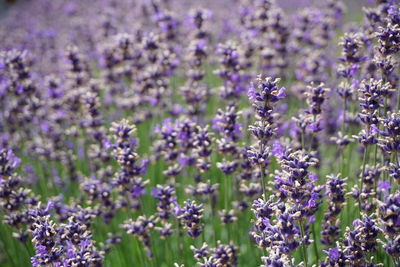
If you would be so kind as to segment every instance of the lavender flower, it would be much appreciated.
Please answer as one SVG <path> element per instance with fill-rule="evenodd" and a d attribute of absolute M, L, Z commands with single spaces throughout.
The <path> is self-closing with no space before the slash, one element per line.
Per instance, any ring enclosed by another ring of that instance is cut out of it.
<path fill-rule="evenodd" d="M 0 150 L 0 176 L 4 179 L 5 179 L 12 175 L 14 171 L 14 169 L 18 167 L 21 161 L 20 159 L 16 157 L 12 151 L 13 150 L 5 149 L 4 148 Z"/>
<path fill-rule="evenodd" d="M 136 129 L 136 128 L 126 120 L 122 120 L 121 122 L 112 124 L 111 130 L 114 134 L 116 140 L 116 144 L 114 147 L 114 156 L 121 167 L 121 171 L 118 173 L 113 181 L 114 185 L 119 187 L 119 193 L 127 197 L 131 207 L 136 208 L 139 206 L 138 201 L 140 196 L 144 195 L 145 187 L 149 182 L 140 177 L 141 174 L 145 173 L 147 167 L 147 163 L 146 159 L 141 162 L 138 161 L 139 157 L 135 150 L 137 142 L 132 136 Z"/>
<path fill-rule="evenodd" d="M 344 253 L 342 248 L 337 247 L 333 248 L 332 248 L 328 251 L 325 252 L 328 254 L 326 259 L 322 266 L 338 266 L 342 267 L 346 266 L 347 261 L 345 253 Z"/>
<path fill-rule="evenodd" d="M 233 210 L 226 210 L 224 209 L 219 212 L 220 219 L 221 217 L 221 222 L 224 224 L 230 224 L 234 223 L 238 219 L 235 215 L 235 211 Z"/>
<path fill-rule="evenodd" d="M 195 259 L 200 260 L 208 257 L 210 253 L 208 249 L 208 245 L 207 243 L 203 243 L 202 247 L 200 248 L 199 249 L 194 246 L 192 246 L 190 247 L 194 254 Z"/>
<path fill-rule="evenodd" d="M 341 179 L 339 175 L 335 176 L 329 174 L 326 193 L 329 199 L 328 205 L 328 209 L 325 213 L 324 219 L 325 221 L 322 226 L 321 239 L 321 243 L 330 246 L 334 244 L 340 232 L 340 228 L 339 225 L 340 221 L 337 217 L 340 213 L 344 205 L 345 201 L 345 190 L 346 182 L 347 178 Z"/>
<path fill-rule="evenodd" d="M 152 258 L 151 247 L 151 233 L 150 231 L 154 229 L 156 221 L 154 217 L 150 217 L 140 216 L 135 220 L 130 219 L 124 222 L 121 226 L 127 233 L 133 235 L 139 239 L 143 244 L 146 250 L 148 258 Z"/>
<path fill-rule="evenodd" d="M 279 79 L 266 78 L 264 81 L 261 76 L 259 76 L 256 84 L 252 84 L 248 93 L 249 98 L 256 111 L 259 121 L 248 128 L 252 134 L 257 140 L 257 144 L 250 147 L 247 153 L 249 161 L 253 164 L 259 166 L 261 174 L 262 187 L 264 198 L 266 198 L 264 176 L 265 169 L 269 162 L 269 151 L 268 144 L 274 135 L 275 131 L 273 115 L 273 108 L 276 102 L 283 99 L 285 96 L 285 88 L 278 88 Z"/>
<path fill-rule="evenodd" d="M 397 153 L 400 149 L 400 142 L 398 137 L 400 136 L 399 126 L 400 124 L 400 114 L 398 113 L 390 113 L 392 114 L 388 114 L 388 118 L 383 120 L 384 127 L 384 131 L 379 131 L 379 133 L 384 136 L 382 137 L 384 138 L 380 139 L 379 146 L 385 151 L 391 153 Z"/>
<path fill-rule="evenodd" d="M 340 44 L 343 48 L 341 57 L 338 59 L 343 63 L 338 66 L 338 74 L 345 78 L 350 78 L 354 77 L 360 67 L 360 63 L 364 60 L 364 58 L 361 53 L 362 47 L 362 43 L 361 38 L 359 34 L 346 34 L 342 39 Z"/>
<path fill-rule="evenodd" d="M 158 217 L 162 220 L 168 220 L 171 215 L 174 203 L 176 202 L 175 190 L 173 186 L 169 185 L 157 185 L 157 187 L 152 189 L 152 195 L 158 200 L 157 207 L 158 213 Z"/>
<path fill-rule="evenodd" d="M 202 225 L 201 221 L 203 216 L 203 204 L 201 204 L 197 205 L 195 201 L 191 200 L 187 200 L 186 202 L 185 200 L 184 206 L 181 208 L 177 217 L 180 221 L 184 228 L 188 231 L 188 235 L 193 238 L 197 238 L 202 232 Z"/>
<path fill-rule="evenodd" d="M 346 229 L 344 245 L 344 251 L 347 256 L 348 262 L 356 266 L 362 264 L 366 261 L 365 257 L 366 257 L 368 253 L 374 252 L 376 249 L 377 241 L 377 237 L 380 231 L 374 218 L 365 216 L 360 220 L 356 220 L 353 222 L 354 228 L 353 232 L 348 228 Z"/>

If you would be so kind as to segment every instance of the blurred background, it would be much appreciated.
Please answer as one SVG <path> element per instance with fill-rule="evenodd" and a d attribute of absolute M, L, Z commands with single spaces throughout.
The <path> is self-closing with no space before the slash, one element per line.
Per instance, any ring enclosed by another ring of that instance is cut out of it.
<path fill-rule="evenodd" d="M 63 48 L 66 44 L 72 43 L 88 51 L 93 51 L 91 43 L 96 40 L 89 40 L 89 33 L 96 33 L 101 28 L 111 24 L 114 28 L 114 32 L 121 32 L 132 33 L 134 28 L 146 28 L 138 17 L 143 17 L 142 13 L 151 8 L 151 0 L 100 0 L 92 1 L 70 0 L 0 0 L 0 45 L 2 49 L 24 49 L 45 56 L 46 50 L 50 38 L 51 43 L 59 48 Z M 181 21 L 185 21 L 189 8 L 205 7 L 212 10 L 213 25 L 212 30 L 217 42 L 231 37 L 230 33 L 237 31 L 238 27 L 239 16 L 231 16 L 231 14 L 239 14 L 242 2 L 246 2 L 249 0 L 203 0 L 199 1 L 189 0 L 184 1 L 166 0 L 157 0 L 170 4 L 170 8 Z M 289 19 L 294 17 L 294 13 L 305 8 L 318 8 L 326 1 L 306 0 L 279 0 L 278 4 L 288 16 Z M 373 4 L 371 0 L 349 0 L 343 1 L 347 10 L 344 21 L 362 21 L 362 7 Z M 42 40 L 32 47 L 32 38 Z M 40 48 L 40 52 L 36 51 Z"/>

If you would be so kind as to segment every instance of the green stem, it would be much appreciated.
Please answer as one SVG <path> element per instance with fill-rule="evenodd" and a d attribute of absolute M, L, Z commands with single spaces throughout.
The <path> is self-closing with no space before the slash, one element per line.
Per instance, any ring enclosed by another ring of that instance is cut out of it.
<path fill-rule="evenodd" d="M 315 229 L 315 225 L 313 222 L 312 227 L 312 232 L 314 241 L 313 244 L 314 251 L 316 258 L 316 262 L 318 266 L 319 260 L 319 256 L 317 244 L 317 237 Z"/>
<path fill-rule="evenodd" d="M 304 129 L 301 134 L 301 143 L 302 149 L 305 149 L 305 138 L 304 134 L 305 136 Z"/>
<path fill-rule="evenodd" d="M 346 117 L 347 101 L 347 97 L 344 97 L 343 108 L 343 118 L 341 130 L 342 134 L 345 135 Z M 340 164 L 341 173 L 344 177 L 344 160 L 345 146 L 340 152 L 340 159 L 341 157 Z"/>
<path fill-rule="evenodd" d="M 386 114 L 388 110 L 388 98 L 386 95 L 384 103 L 384 112 L 383 117 L 386 117 Z"/>
<path fill-rule="evenodd" d="M 211 213 L 209 220 L 210 220 L 212 225 L 213 235 L 214 244 L 216 247 L 217 243 L 217 238 L 216 236 L 217 232 L 215 228 L 214 219 L 213 221 L 214 216 L 216 216 L 215 208 L 213 202 L 212 198 L 210 201 Z"/>
<path fill-rule="evenodd" d="M 229 186 L 228 175 L 225 175 L 225 212 L 228 213 L 229 209 L 229 193 L 230 189 Z M 227 240 L 229 244 L 230 238 L 230 227 L 229 225 L 225 225 L 225 226 L 227 233 Z"/>
<path fill-rule="evenodd" d="M 345 132 L 346 117 L 347 101 L 347 97 L 344 97 L 343 112 L 342 130 L 343 135 Z"/>
<path fill-rule="evenodd" d="M 265 182 L 265 166 L 264 164 L 260 164 L 259 166 L 261 174 L 261 179 L 262 189 L 264 200 L 265 202 L 267 199 L 266 187 Z M 259 147 L 260 154 L 262 154 L 265 148 L 264 146 L 265 146 L 264 140 L 260 140 L 259 143 L 260 149 Z M 265 120 L 262 120 L 262 127 L 264 130 L 265 126 Z M 267 104 L 264 105 L 267 106 Z"/>
<path fill-rule="evenodd" d="M 300 221 L 299 223 L 300 227 L 301 234 L 302 240 L 302 245 L 303 261 L 305 265 L 305 267 L 308 267 L 308 259 L 307 250 L 304 240 L 305 236 L 305 232 L 303 224 L 301 220 Z"/>
<path fill-rule="evenodd" d="M 397 101 L 397 110 L 400 110 L 400 91 L 398 88 Z"/>
<path fill-rule="evenodd" d="M 224 180 L 225 188 L 225 210 L 228 211 L 229 201 L 229 186 L 228 175 L 225 174 L 224 177 L 225 175 L 225 182 Z"/>
<path fill-rule="evenodd" d="M 344 158 L 345 148 L 341 148 L 343 149 L 340 149 L 340 172 L 344 178 L 345 175 L 344 174 Z"/>
<path fill-rule="evenodd" d="M 266 187 L 265 180 L 265 167 L 260 165 L 261 181 L 262 187 L 263 197 L 266 202 L 267 199 Z"/>
<path fill-rule="evenodd" d="M 361 177 L 360 182 L 360 194 L 362 193 L 363 187 L 363 181 L 366 165 L 368 149 L 368 146 L 365 146 L 364 152 L 363 155 L 363 161 Z M 360 213 L 360 218 L 361 216 L 362 207 L 361 204 L 361 200 L 359 196 L 358 198 Z"/>
<path fill-rule="evenodd" d="M 177 235 L 178 233 L 177 245 L 178 251 L 183 251 L 183 241 L 184 243 L 182 230 L 180 224 L 180 223 L 177 218 L 175 221 L 177 230 L 178 230 L 178 231 Z"/>
<path fill-rule="evenodd" d="M 138 253 L 138 257 L 141 264 L 142 264 L 146 261 L 146 257 L 147 256 L 143 255 L 143 251 L 140 247 L 139 242 L 138 240 L 135 240 L 135 248 Z"/>

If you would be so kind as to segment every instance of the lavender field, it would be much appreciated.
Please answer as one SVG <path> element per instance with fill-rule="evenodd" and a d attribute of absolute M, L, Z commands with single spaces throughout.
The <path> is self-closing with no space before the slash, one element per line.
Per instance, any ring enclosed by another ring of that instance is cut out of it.
<path fill-rule="evenodd" d="M 267 0 L 69 0 L 34 0 L 2 3 L 0 17 L 0 266 L 90 267 L 107 266 L 180 267 L 214 267 L 257 266 L 270 267 L 319 266 L 400 267 L 400 2 L 396 0 L 357 1 Z"/>

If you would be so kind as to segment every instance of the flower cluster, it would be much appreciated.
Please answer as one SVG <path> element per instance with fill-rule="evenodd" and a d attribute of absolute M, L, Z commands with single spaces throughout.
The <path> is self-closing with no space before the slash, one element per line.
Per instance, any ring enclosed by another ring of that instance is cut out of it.
<path fill-rule="evenodd" d="M 183 207 L 177 207 L 177 211 L 176 212 L 177 216 L 184 228 L 188 231 L 188 235 L 193 238 L 197 238 L 202 232 L 202 225 L 201 220 L 203 216 L 203 204 L 201 204 L 197 205 L 195 201 L 191 200 L 186 200 Z"/>
<path fill-rule="evenodd" d="M 380 231 L 375 220 L 371 217 L 364 216 L 361 220 L 356 220 L 353 222 L 354 228 L 352 231 L 348 228 L 346 229 L 344 245 L 344 253 L 346 254 L 348 263 L 354 266 L 365 264 L 366 259 L 365 258 L 367 254 L 375 251 L 377 244 L 377 238 Z"/>
<path fill-rule="evenodd" d="M 250 126 L 249 130 L 253 136 L 257 139 L 257 143 L 249 148 L 247 152 L 248 160 L 254 165 L 259 166 L 261 174 L 262 189 L 264 193 L 264 199 L 265 197 L 265 183 L 264 178 L 266 167 L 269 162 L 270 147 L 267 145 L 271 145 L 271 141 L 275 134 L 276 130 L 274 123 L 274 115 L 273 110 L 276 103 L 285 97 L 285 88 L 279 88 L 278 85 L 279 79 L 267 78 L 263 79 L 260 75 L 255 84 L 252 84 L 248 92 L 248 96 L 255 109 L 258 119 L 255 124 Z"/>
<path fill-rule="evenodd" d="M 215 248 L 208 248 L 208 246 L 205 242 L 200 249 L 195 248 L 197 247 L 191 246 L 195 258 L 198 264 L 203 267 L 216 266 L 228 266 L 232 267 L 237 266 L 238 248 L 232 244 L 226 245 L 222 244 L 219 240 Z"/>
<path fill-rule="evenodd" d="M 151 235 L 150 231 L 154 229 L 156 220 L 152 217 L 139 216 L 136 220 L 134 220 L 130 219 L 124 222 L 124 224 L 120 226 L 127 232 L 127 233 L 136 237 L 142 242 L 146 250 L 147 254 L 147 255 L 150 259 L 153 255 L 150 248 L 151 248 Z"/>
<path fill-rule="evenodd" d="M 341 179 L 340 176 L 328 175 L 328 181 L 326 190 L 329 200 L 328 205 L 328 209 L 325 213 L 324 219 L 325 221 L 322 226 L 321 239 L 321 243 L 325 245 L 330 246 L 334 245 L 339 235 L 340 231 L 340 221 L 338 217 L 343 207 L 346 200 L 345 197 L 345 190 L 344 188 L 346 185 L 345 181 L 348 179 Z"/>

